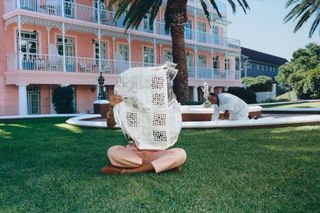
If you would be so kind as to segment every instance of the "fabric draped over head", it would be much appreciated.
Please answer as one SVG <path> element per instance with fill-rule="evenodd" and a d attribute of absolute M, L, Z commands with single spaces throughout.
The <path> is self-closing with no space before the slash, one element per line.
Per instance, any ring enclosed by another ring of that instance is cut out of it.
<path fill-rule="evenodd" d="M 116 121 L 126 135 L 136 144 L 139 149 L 147 149 L 164 150 L 176 143 L 180 132 L 182 123 L 180 105 L 175 98 L 172 87 L 173 87 L 173 80 L 177 74 L 176 65 L 172 63 L 168 63 L 157 67 L 146 67 L 132 68 L 127 70 L 120 75 L 113 92 L 125 99 L 119 104 L 115 105 L 114 112 Z"/>

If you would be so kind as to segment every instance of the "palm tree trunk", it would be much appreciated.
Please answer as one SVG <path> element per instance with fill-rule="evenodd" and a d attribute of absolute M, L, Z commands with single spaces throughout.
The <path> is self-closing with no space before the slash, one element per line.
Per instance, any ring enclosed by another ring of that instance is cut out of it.
<path fill-rule="evenodd" d="M 166 12 L 167 17 L 169 21 L 172 40 L 172 44 L 173 62 L 177 64 L 178 73 L 174 81 L 174 91 L 177 97 L 177 100 L 181 103 L 186 103 L 189 99 L 188 76 L 186 57 L 185 49 L 184 30 L 185 23 L 187 19 L 186 8 L 187 10 L 187 0 L 168 0 Z"/>

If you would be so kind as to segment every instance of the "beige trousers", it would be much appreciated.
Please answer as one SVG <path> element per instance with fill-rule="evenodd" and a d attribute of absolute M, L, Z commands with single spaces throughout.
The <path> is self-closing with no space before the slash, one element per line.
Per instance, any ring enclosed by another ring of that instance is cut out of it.
<path fill-rule="evenodd" d="M 107 152 L 108 157 L 112 165 L 115 166 L 125 168 L 134 168 L 139 167 L 142 163 L 142 161 L 147 161 L 151 163 L 155 169 L 156 173 L 157 173 L 172 169 L 176 167 L 180 166 L 185 162 L 186 158 L 186 152 L 181 148 L 174 148 L 166 150 L 139 150 L 135 144 L 129 144 L 126 146 L 122 146 L 118 145 L 110 147 Z"/>

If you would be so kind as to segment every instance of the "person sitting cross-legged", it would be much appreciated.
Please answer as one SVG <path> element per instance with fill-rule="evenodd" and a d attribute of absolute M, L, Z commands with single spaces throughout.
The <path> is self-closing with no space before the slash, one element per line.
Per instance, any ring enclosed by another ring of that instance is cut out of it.
<path fill-rule="evenodd" d="M 111 163 L 101 169 L 102 173 L 107 174 L 105 175 L 114 174 L 136 173 L 139 172 L 154 172 L 158 173 L 169 170 L 173 169 L 180 172 L 182 166 L 186 160 L 187 155 L 184 149 L 180 148 L 174 148 L 163 150 L 140 150 L 126 134 L 129 144 L 125 146 L 118 145 L 110 147 L 107 152 L 107 155 Z M 117 104 L 121 103 L 124 99 L 120 96 L 115 95 L 110 97 L 110 104 L 111 106 L 107 118 L 107 122 L 108 128 L 113 128 L 116 124 L 114 117 L 113 107 Z"/>

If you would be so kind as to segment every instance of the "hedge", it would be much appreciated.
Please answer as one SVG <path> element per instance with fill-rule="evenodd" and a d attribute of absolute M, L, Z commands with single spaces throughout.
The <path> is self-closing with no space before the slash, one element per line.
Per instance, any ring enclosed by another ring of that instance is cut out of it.
<path fill-rule="evenodd" d="M 249 89 L 238 87 L 231 87 L 228 89 L 228 93 L 232 94 L 240 98 L 245 101 L 245 102 L 249 104 L 256 103 L 256 96 L 255 92 Z"/>
<path fill-rule="evenodd" d="M 249 89 L 255 92 L 265 92 L 272 91 L 273 84 L 272 79 L 272 78 L 267 76 L 261 75 L 262 76 L 252 77 L 246 77 L 242 79 L 242 83 L 246 85 L 247 89 Z"/>

